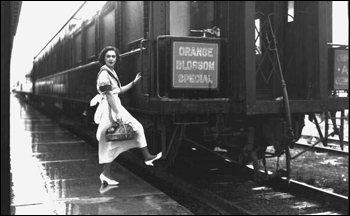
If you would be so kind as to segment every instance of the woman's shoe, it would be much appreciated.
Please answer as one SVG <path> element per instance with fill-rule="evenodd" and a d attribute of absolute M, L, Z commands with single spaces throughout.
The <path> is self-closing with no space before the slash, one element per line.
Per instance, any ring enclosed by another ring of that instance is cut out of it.
<path fill-rule="evenodd" d="M 108 178 L 102 173 L 101 174 L 99 177 L 101 181 L 101 185 L 102 184 L 105 182 L 109 185 L 116 185 L 120 183 L 114 180 L 112 180 Z"/>
<path fill-rule="evenodd" d="M 145 164 L 149 166 L 153 166 L 153 161 L 160 159 L 162 156 L 162 152 L 161 152 L 159 153 L 158 153 L 156 157 L 150 160 L 146 161 L 145 160 Z"/>

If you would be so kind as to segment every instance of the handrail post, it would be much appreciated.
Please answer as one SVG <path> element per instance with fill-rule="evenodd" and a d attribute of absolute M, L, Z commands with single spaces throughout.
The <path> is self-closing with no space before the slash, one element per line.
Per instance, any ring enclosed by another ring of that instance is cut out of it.
<path fill-rule="evenodd" d="M 144 40 L 143 38 L 140 42 L 140 72 L 142 76 L 143 74 L 143 44 L 144 42 L 148 42 L 149 40 L 144 38 Z M 147 93 L 145 94 L 144 86 L 144 82 L 143 81 L 142 89 L 142 93 L 145 98 L 146 96 L 147 104 L 149 101 L 149 94 Z"/>

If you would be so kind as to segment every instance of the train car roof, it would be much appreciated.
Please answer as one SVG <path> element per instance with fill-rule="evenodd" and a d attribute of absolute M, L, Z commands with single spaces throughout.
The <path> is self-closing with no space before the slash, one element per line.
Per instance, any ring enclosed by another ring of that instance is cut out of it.
<path fill-rule="evenodd" d="M 20 13 L 22 5 L 22 1 L 9 1 L 10 3 L 10 7 L 11 29 L 11 35 L 13 41 L 13 37 L 16 35 L 19 19 Z"/>

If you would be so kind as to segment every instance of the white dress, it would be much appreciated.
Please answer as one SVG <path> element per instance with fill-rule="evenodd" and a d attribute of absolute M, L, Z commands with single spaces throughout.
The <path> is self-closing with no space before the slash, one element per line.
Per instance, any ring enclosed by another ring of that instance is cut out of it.
<path fill-rule="evenodd" d="M 121 153 L 130 149 L 135 148 L 142 148 L 147 146 L 147 142 L 145 136 L 143 127 L 122 105 L 120 99 L 118 95 L 120 92 L 120 85 L 114 78 L 110 76 L 107 70 L 114 74 L 118 80 L 117 74 L 104 65 L 101 68 L 98 74 L 97 81 L 97 90 L 99 93 L 90 101 L 90 106 L 93 106 L 99 103 L 99 105 L 95 113 L 94 120 L 96 124 L 99 124 L 96 134 L 96 137 L 99 142 L 99 163 L 102 164 L 106 163 L 110 163 Z M 136 132 L 135 138 L 131 140 L 121 141 L 107 141 L 105 134 L 107 129 L 111 127 L 112 123 L 110 119 L 109 112 L 112 112 L 113 119 L 121 119 L 125 122 L 129 122 L 133 128 Z M 112 94 L 116 102 L 117 106 L 118 113 L 115 113 L 109 106 L 105 93 L 100 90 L 101 85 L 105 87 L 110 85 L 112 90 Z"/>

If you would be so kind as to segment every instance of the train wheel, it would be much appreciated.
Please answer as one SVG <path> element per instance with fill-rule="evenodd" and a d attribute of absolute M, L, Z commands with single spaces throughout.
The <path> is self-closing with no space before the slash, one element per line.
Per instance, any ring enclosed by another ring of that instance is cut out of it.
<path fill-rule="evenodd" d="M 265 155 L 263 159 L 263 164 L 265 168 L 265 175 L 266 173 L 268 179 L 281 178 L 286 178 L 287 180 L 288 186 L 291 176 L 291 156 L 289 147 L 285 147 L 285 148 L 278 151 L 273 152 L 271 148 L 267 151 L 265 151 Z"/>
<path fill-rule="evenodd" d="M 289 147 L 286 147 L 283 151 L 282 156 L 284 153 L 285 157 L 285 168 L 284 165 L 282 169 L 278 169 L 278 163 L 277 163 L 276 177 L 280 177 L 278 178 L 285 177 L 287 180 L 287 185 L 285 186 L 289 187 L 289 185 L 291 177 L 291 156 Z M 279 160 L 279 157 L 278 158 Z"/>

